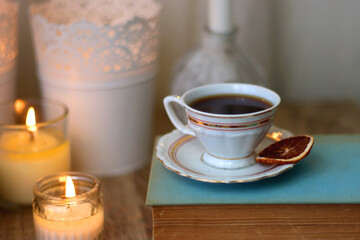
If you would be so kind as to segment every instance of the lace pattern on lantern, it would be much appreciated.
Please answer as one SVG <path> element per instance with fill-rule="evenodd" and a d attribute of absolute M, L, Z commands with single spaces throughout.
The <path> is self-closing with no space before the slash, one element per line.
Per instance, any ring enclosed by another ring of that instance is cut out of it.
<path fill-rule="evenodd" d="M 31 16 L 32 27 L 38 65 L 40 75 L 47 80 L 67 81 L 76 82 L 99 82 L 119 80 L 137 77 L 144 74 L 148 74 L 156 71 L 158 52 L 159 29 L 157 16 L 147 19 L 139 17 L 152 17 L 151 13 L 147 15 L 139 12 L 130 19 L 129 16 L 122 16 L 120 21 L 114 14 L 115 21 L 110 21 L 109 19 L 115 11 L 113 9 L 107 17 L 108 21 L 101 22 L 97 21 L 102 17 L 102 10 L 98 15 L 88 19 L 86 15 L 82 16 L 81 12 L 75 17 L 76 21 L 61 21 L 55 16 L 45 14 L 44 9 L 36 11 L 33 5 L 30 13 L 35 14 Z M 118 0 L 118 2 L 134 2 L 134 6 L 136 1 L 128 1 Z M 122 12 L 126 13 L 126 6 L 122 6 Z M 89 5 L 84 9 L 88 9 L 91 1 L 86 0 Z M 114 9 L 119 8 L 119 4 L 115 4 Z M 116 23 L 122 23 L 125 19 L 129 20 L 122 24 Z M 145 0 L 140 2 L 149 2 L 149 0 Z M 70 2 L 64 0 L 64 4 Z M 50 19 L 43 17 L 47 15 Z M 79 2 L 85 2 L 84 0 L 80 0 Z M 57 0 L 51 2 L 60 2 Z M 77 1 L 70 0 L 73 3 Z M 110 1 L 114 3 L 117 1 Z M 80 16 L 84 17 L 82 20 Z"/>
<path fill-rule="evenodd" d="M 4 74 L 14 69 L 18 53 L 17 42 L 17 34 L 18 25 L 17 21 L 18 15 L 18 3 L 16 2 L 4 0 L 0 0 L 0 75 Z"/>
<path fill-rule="evenodd" d="M 145 20 L 149 20 L 157 17 L 160 10 L 160 4 L 153 0 L 42 0 L 38 3 L 32 4 L 30 8 L 31 15 L 41 15 L 49 22 L 57 24 L 64 24 L 66 25 L 85 20 L 99 26 L 114 26 L 123 25 L 136 18 Z"/>

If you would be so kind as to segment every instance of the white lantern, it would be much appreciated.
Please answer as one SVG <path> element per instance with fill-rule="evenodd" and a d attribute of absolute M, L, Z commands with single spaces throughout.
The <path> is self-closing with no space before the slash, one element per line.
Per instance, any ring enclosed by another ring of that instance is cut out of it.
<path fill-rule="evenodd" d="M 18 52 L 18 44 L 17 40 L 18 30 L 18 8 L 19 3 L 14 1 L 6 0 L 0 0 L 0 102 L 9 102 L 15 98 L 16 76 L 16 68 Z"/>
<path fill-rule="evenodd" d="M 151 128 L 154 80 L 157 72 L 158 48 L 159 33 L 158 18 L 160 6 L 152 0 L 140 0 L 135 1 L 127 0 L 49 0 L 31 4 L 30 11 L 33 36 L 36 52 L 38 71 L 42 93 L 44 97 L 61 100 L 70 108 L 69 129 L 72 146 L 73 170 L 85 171 L 98 175 L 114 175 L 124 173 L 135 169 L 141 166 L 150 158 L 151 150 Z"/>

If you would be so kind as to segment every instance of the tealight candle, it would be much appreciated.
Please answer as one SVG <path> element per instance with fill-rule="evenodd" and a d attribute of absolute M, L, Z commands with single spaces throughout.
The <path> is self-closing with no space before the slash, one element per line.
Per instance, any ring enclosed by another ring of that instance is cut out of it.
<path fill-rule="evenodd" d="M 70 170 L 70 147 L 66 132 L 66 122 L 68 111 L 65 105 L 55 102 L 47 100 L 32 100 L 28 101 L 18 100 L 14 103 L 4 104 L 0 104 L 0 197 L 8 201 L 20 204 L 31 204 L 33 195 L 33 185 L 38 179 L 51 174 Z"/>
<path fill-rule="evenodd" d="M 102 197 L 99 180 L 92 175 L 78 172 L 70 172 L 66 173 L 61 173 L 40 179 L 34 186 L 33 214 L 37 240 L 50 240 L 71 239 L 94 240 L 102 239 L 104 216 Z"/>

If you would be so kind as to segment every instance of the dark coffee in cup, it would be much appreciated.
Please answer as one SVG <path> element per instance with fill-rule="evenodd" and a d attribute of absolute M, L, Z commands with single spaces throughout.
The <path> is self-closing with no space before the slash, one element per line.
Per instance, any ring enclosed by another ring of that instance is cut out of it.
<path fill-rule="evenodd" d="M 203 98 L 196 99 L 189 104 L 190 107 L 199 111 L 216 114 L 246 114 L 261 111 L 266 109 L 272 107 L 271 103 L 263 99 L 258 98 L 254 96 L 242 95 L 237 95 L 221 95 L 207 96 Z"/>

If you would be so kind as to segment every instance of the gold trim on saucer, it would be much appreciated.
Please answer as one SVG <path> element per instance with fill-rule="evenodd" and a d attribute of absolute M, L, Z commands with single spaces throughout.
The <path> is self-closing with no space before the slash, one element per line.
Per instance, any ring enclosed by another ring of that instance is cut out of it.
<path fill-rule="evenodd" d="M 181 176 L 187 177 L 191 179 L 193 179 L 199 181 L 211 183 L 240 183 L 251 182 L 261 180 L 267 178 L 274 177 L 292 168 L 294 166 L 292 165 L 288 167 L 290 168 L 287 168 L 279 172 L 277 172 L 271 175 L 268 175 L 257 178 L 245 180 L 233 180 L 229 181 L 223 180 L 215 180 L 207 179 L 196 177 L 186 174 L 183 173 L 177 170 L 166 165 L 164 161 L 162 160 L 157 156 L 156 157 L 163 165 L 163 166 L 169 170 L 174 172 Z M 278 167 L 278 165 L 277 165 L 274 167 L 266 170 L 271 170 L 276 167 Z"/>
<path fill-rule="evenodd" d="M 192 170 L 185 166 L 179 161 L 177 157 L 177 153 L 182 146 L 186 144 L 190 144 L 190 142 L 196 139 L 194 136 L 188 135 L 183 135 L 174 141 L 169 147 L 167 152 L 169 157 L 171 161 L 175 164 L 176 168 L 182 169 L 191 173 L 195 175 L 188 174 L 180 171 L 169 165 L 156 154 L 156 158 L 163 164 L 165 168 L 178 174 L 179 175 L 192 179 L 204 182 L 215 183 L 240 183 L 257 181 L 263 179 L 276 176 L 288 170 L 293 167 L 293 164 L 289 164 L 287 168 L 273 174 L 259 177 L 250 179 L 234 180 L 215 180 L 207 178 L 205 174 Z M 264 173 L 272 170 L 275 168 L 279 167 L 279 165 L 274 165 L 267 169 L 260 172 L 252 173 L 253 174 L 243 175 L 239 176 L 239 178 L 247 177 L 251 177 L 252 175 L 256 175 Z M 270 134 L 266 138 L 276 141 L 278 140 L 274 138 Z M 232 178 L 236 178 L 236 176 L 232 176 Z M 227 171 L 232 171 L 231 169 Z"/>
<path fill-rule="evenodd" d="M 235 160 L 239 160 L 244 159 L 250 157 L 253 153 L 247 156 L 239 158 L 225 158 L 216 156 L 208 152 L 206 153 L 215 158 L 226 160 L 231 160 L 229 161 Z"/>

